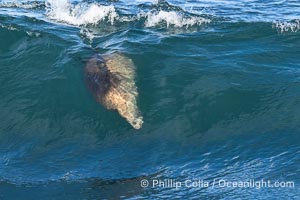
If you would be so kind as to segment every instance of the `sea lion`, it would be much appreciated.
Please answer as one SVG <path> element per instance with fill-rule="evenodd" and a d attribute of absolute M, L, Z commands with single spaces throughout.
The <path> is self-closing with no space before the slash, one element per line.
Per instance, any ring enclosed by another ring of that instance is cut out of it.
<path fill-rule="evenodd" d="M 138 95 L 137 88 L 134 81 L 135 75 L 135 67 L 132 60 L 123 55 L 119 53 L 115 53 L 110 55 L 102 55 L 98 54 L 89 59 L 86 65 L 85 70 L 85 80 L 88 87 L 98 102 L 108 109 L 117 110 L 121 116 L 125 118 L 135 129 L 141 129 L 143 122 L 143 118 L 138 108 L 136 99 Z"/>

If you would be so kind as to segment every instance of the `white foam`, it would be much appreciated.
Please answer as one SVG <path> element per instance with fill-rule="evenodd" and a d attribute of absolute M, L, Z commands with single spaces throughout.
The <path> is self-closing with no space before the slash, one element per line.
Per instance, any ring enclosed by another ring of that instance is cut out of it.
<path fill-rule="evenodd" d="M 32 2 L 28 1 L 28 2 L 10 1 L 3 1 L 5 2 L 0 2 L 0 7 L 5 7 L 9 8 L 14 7 L 19 8 L 30 9 L 37 8 L 44 5 L 44 3 L 42 2 Z"/>
<path fill-rule="evenodd" d="M 178 12 L 172 11 L 165 11 L 161 10 L 158 12 L 154 12 L 152 11 L 144 14 L 140 14 L 141 17 L 146 17 L 145 26 L 148 27 L 152 27 L 160 25 L 161 23 L 165 23 L 167 27 L 167 28 L 171 26 L 178 27 L 187 27 L 204 24 L 210 22 L 210 20 L 202 17 L 197 17 L 193 16 L 191 17 L 185 16 L 182 14 Z"/>
<path fill-rule="evenodd" d="M 296 32 L 300 31 L 300 20 L 296 20 L 292 22 L 275 22 L 272 26 L 278 30 L 278 32 L 282 33 L 287 32 Z"/>
<path fill-rule="evenodd" d="M 96 24 L 102 21 L 109 21 L 112 25 L 118 16 L 115 9 L 113 5 L 107 6 L 96 3 L 87 4 L 89 3 L 80 3 L 76 5 L 69 2 L 69 0 L 46 0 L 46 13 L 49 18 L 58 21 L 67 23 L 72 25 L 81 26 L 79 25 Z"/>
<path fill-rule="evenodd" d="M 86 28 L 82 28 L 80 31 L 80 35 L 83 37 L 88 39 L 91 44 L 95 36 L 93 33 L 93 32 Z"/>

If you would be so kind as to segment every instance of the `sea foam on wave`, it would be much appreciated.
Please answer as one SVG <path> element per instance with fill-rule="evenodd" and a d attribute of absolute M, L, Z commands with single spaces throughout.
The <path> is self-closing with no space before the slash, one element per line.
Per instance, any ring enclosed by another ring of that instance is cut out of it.
<path fill-rule="evenodd" d="M 295 20 L 291 22 L 275 22 L 273 25 L 273 27 L 277 29 L 280 33 L 289 32 L 299 32 L 300 30 L 300 20 Z"/>
<path fill-rule="evenodd" d="M 107 6 L 96 3 L 90 3 L 92 4 L 84 3 L 80 3 L 76 5 L 69 2 L 69 0 L 47 0 L 46 5 L 46 13 L 49 18 L 62 22 L 68 23 L 68 24 L 80 26 L 80 25 L 95 24 L 101 21 L 109 20 L 107 21 L 113 24 L 118 15 L 115 9 L 112 5 Z"/>
<path fill-rule="evenodd" d="M 167 27 L 173 26 L 176 27 L 187 27 L 204 24 L 204 23 L 208 23 L 211 21 L 208 19 L 206 19 L 202 17 L 194 16 L 186 16 L 183 14 L 179 12 L 173 11 L 165 11 L 161 10 L 157 12 L 150 12 L 152 11 L 142 14 L 140 14 L 141 17 L 145 17 L 146 19 L 145 26 L 148 27 L 153 27 L 158 25 L 162 23 L 165 23 Z"/>

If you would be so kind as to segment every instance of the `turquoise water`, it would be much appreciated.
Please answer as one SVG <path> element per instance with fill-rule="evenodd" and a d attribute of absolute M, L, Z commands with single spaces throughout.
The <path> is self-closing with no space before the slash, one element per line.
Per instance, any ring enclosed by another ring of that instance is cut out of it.
<path fill-rule="evenodd" d="M 0 199 L 204 199 L 299 199 L 300 165 L 300 1 L 230 1 L 137 1 L 61 1 L 0 1 Z M 116 112 L 107 110 L 96 102 L 84 83 L 83 69 L 88 59 L 97 53 L 109 53 L 116 51 L 120 52 L 132 59 L 136 66 L 136 84 L 139 92 L 138 105 L 144 119 L 143 127 L 136 131 Z M 261 188 L 212 187 L 214 180 L 245 181 L 261 179 L 280 182 L 292 181 L 295 187 Z M 151 185 L 154 180 L 172 180 L 178 182 L 204 180 L 209 182 L 209 187 L 160 187 Z M 141 180 L 149 180 L 149 187 L 141 187 Z"/>

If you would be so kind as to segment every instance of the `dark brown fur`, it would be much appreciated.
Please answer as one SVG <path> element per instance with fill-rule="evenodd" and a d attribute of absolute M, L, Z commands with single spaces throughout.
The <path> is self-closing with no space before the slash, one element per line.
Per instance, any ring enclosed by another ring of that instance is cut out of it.
<path fill-rule="evenodd" d="M 101 55 L 97 55 L 88 61 L 88 62 L 85 68 L 85 81 L 88 88 L 96 98 L 97 102 L 103 103 L 103 99 L 113 84 L 112 81 L 113 80 L 112 76 L 113 76 L 107 68 L 106 64 L 104 60 Z"/>

